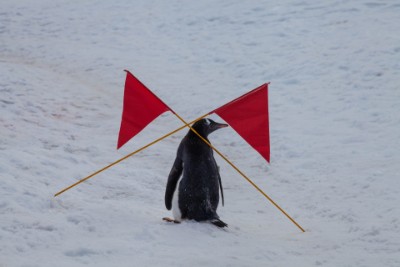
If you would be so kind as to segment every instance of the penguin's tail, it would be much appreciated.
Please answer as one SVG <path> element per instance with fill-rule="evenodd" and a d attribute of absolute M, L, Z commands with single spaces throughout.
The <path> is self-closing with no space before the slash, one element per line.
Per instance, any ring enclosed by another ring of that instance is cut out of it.
<path fill-rule="evenodd" d="M 221 228 L 228 227 L 228 225 L 224 222 L 218 218 L 213 218 L 215 219 L 211 219 L 210 222 L 216 226 Z"/>

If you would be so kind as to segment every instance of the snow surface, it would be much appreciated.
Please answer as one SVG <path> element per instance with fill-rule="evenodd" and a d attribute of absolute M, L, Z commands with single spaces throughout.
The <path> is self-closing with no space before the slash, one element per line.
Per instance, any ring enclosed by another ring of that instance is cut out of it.
<path fill-rule="evenodd" d="M 145 1 L 98 1 L 2 0 L 0 12 L 0 178 L 0 266 L 341 266 L 400 266 L 400 137 L 400 1 L 357 0 L 313 1 L 296 0 L 270 1 Z M 184 130 L 54 199 L 56 192 L 181 125 L 171 113 L 164 114 L 121 149 L 116 151 L 125 75 L 123 69 L 129 69 L 171 107 L 188 120 L 194 119 L 266 82 L 270 82 L 271 166 L 230 128 L 211 134 L 211 141 L 219 149 L 305 228 L 304 234 L 218 156 L 225 192 L 225 206 L 218 209 L 221 218 L 230 225 L 226 231 L 205 223 L 186 222 L 179 225 L 162 222 L 161 217 L 172 215 L 165 209 L 163 198 L 167 177 Z"/>

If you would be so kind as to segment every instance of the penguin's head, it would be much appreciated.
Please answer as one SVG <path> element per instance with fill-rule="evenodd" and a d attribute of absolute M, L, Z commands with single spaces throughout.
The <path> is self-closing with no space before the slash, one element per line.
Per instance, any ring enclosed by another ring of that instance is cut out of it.
<path fill-rule="evenodd" d="M 204 137 L 206 137 L 211 133 L 219 129 L 226 127 L 228 127 L 228 124 L 218 123 L 212 120 L 207 118 L 208 119 L 202 119 L 193 124 L 192 128 L 195 130 Z"/>

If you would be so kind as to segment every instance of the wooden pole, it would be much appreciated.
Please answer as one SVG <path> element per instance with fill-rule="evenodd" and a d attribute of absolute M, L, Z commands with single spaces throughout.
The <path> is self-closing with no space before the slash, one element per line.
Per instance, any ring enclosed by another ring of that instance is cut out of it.
<path fill-rule="evenodd" d="M 116 161 L 93 173 L 90 175 L 67 187 L 55 194 L 54 197 L 56 197 L 68 190 L 85 181 L 100 173 L 113 166 L 130 157 L 140 152 L 162 140 L 183 129 L 186 128 L 186 123 L 185 125 L 165 135 L 146 145 Z M 188 123 L 190 124 L 194 123 L 209 115 L 210 114 L 206 114 Z"/>
<path fill-rule="evenodd" d="M 186 121 L 176 113 L 174 112 L 173 112 L 177 117 L 180 120 L 196 134 L 202 140 L 208 145 L 219 155 L 231 166 L 244 178 L 257 190 L 266 198 L 277 208 L 293 223 L 303 232 L 305 232 L 305 231 L 293 218 L 289 216 L 287 212 L 286 212 L 274 201 L 260 188 L 248 177 L 237 167 L 229 160 L 218 150 L 195 130 L 189 125 L 193 123 L 186 123 Z"/>
<path fill-rule="evenodd" d="M 113 166 L 134 155 L 140 152 L 162 140 L 181 130 L 186 127 L 189 127 L 195 134 L 215 151 L 219 155 L 231 166 L 257 190 L 266 198 L 277 208 L 289 219 L 303 232 L 306 231 L 292 218 L 274 201 L 260 188 L 248 177 L 237 167 L 218 150 L 212 145 L 196 131 L 190 125 L 200 120 L 209 115 L 210 114 L 206 114 L 188 123 L 181 117 L 177 113 L 173 112 L 177 117 L 178 119 L 182 121 L 185 125 L 157 139 L 150 143 L 127 155 L 114 162 L 95 172 L 90 175 L 67 187 L 55 194 L 54 197 L 58 196 L 70 189 L 87 180 L 104 171 Z"/>

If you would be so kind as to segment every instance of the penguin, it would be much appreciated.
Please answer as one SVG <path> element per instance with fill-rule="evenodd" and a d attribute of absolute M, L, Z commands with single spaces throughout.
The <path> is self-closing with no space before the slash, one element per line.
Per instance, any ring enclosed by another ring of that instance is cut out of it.
<path fill-rule="evenodd" d="M 178 223 L 185 219 L 199 221 L 207 221 L 221 228 L 228 226 L 225 222 L 221 221 L 216 211 L 219 203 L 219 189 L 221 193 L 222 205 L 224 205 L 223 189 L 219 172 L 219 168 L 214 158 L 212 148 L 207 144 L 195 133 L 191 129 L 182 140 L 178 148 L 175 160 L 168 177 L 165 194 L 165 205 L 168 210 L 172 210 L 174 219 L 162 218 L 167 221 Z M 208 135 L 216 130 L 229 126 L 226 124 L 218 123 L 210 119 L 202 119 L 193 124 L 192 128 L 209 142 Z"/>

